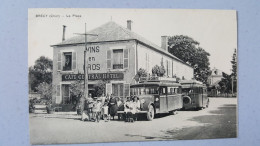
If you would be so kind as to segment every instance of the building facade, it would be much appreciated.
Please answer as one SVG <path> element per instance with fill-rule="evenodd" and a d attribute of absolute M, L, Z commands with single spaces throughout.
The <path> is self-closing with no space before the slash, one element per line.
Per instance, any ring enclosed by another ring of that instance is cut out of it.
<path fill-rule="evenodd" d="M 176 76 L 180 78 L 189 79 L 193 79 L 193 68 L 168 52 L 167 47 L 167 37 L 163 36 L 162 39 L 162 48 L 156 45 L 131 31 L 131 21 L 127 21 L 127 29 L 121 26 L 112 21 L 107 23 L 89 32 L 89 33 L 99 35 L 97 36 L 87 36 L 87 41 L 86 58 L 88 62 L 88 80 L 89 78 L 88 86 L 91 93 L 94 86 L 100 80 L 106 80 L 110 81 L 106 85 L 106 93 L 111 93 L 117 97 L 122 97 L 129 96 L 130 92 L 130 84 L 136 83 L 134 78 L 138 70 L 141 68 L 145 69 L 150 74 L 152 74 L 152 68 L 156 65 L 161 65 L 162 61 L 166 71 L 166 76 L 171 77 Z M 70 84 L 76 80 L 84 80 L 84 60 L 85 40 L 85 36 L 77 36 L 68 39 L 64 39 L 61 43 L 52 46 L 53 48 L 53 84 L 57 90 L 52 100 L 57 104 L 70 104 L 72 100 L 70 96 Z"/>

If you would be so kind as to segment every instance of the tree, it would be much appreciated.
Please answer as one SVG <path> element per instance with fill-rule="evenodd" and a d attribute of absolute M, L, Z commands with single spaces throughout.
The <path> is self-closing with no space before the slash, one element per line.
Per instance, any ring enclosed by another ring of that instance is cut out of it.
<path fill-rule="evenodd" d="M 110 82 L 107 80 L 99 80 L 97 84 L 94 85 L 95 95 L 92 96 L 100 97 L 102 94 L 105 94 L 106 88 L 106 83 Z"/>
<path fill-rule="evenodd" d="M 34 66 L 29 67 L 29 86 L 32 91 L 36 92 L 39 90 L 36 87 L 40 84 L 44 82 L 48 84 L 51 84 L 52 82 L 52 74 L 53 64 L 52 60 L 44 56 L 42 56 L 36 60 Z"/>
<path fill-rule="evenodd" d="M 41 94 L 41 98 L 48 99 L 46 100 L 51 100 L 52 99 L 52 95 L 54 91 L 52 90 L 55 89 L 51 86 L 53 85 L 45 82 L 41 83 L 35 88 L 39 91 L 37 92 Z"/>
<path fill-rule="evenodd" d="M 139 71 L 138 69 L 137 73 L 134 78 L 136 81 L 140 81 L 138 80 L 142 77 L 147 77 L 148 75 L 147 71 L 145 69 L 141 68 L 139 68 Z"/>
<path fill-rule="evenodd" d="M 163 64 L 163 57 L 161 61 L 161 66 L 155 65 L 152 69 L 152 74 L 155 75 L 159 76 L 160 77 L 164 76 L 165 72 L 166 72 L 165 68 Z"/>
<path fill-rule="evenodd" d="M 232 87 L 231 82 L 232 78 L 231 80 L 231 75 L 229 75 L 223 72 L 222 74 L 223 78 L 221 80 L 218 84 L 219 84 L 219 89 L 221 93 L 230 93 L 231 91 L 231 85 Z"/>
<path fill-rule="evenodd" d="M 169 37 L 168 42 L 168 47 L 169 53 L 170 53 L 177 57 L 186 63 L 190 64 L 194 69 L 194 78 L 197 80 L 202 82 L 206 84 L 207 82 L 208 76 L 210 75 L 209 58 L 207 58 L 211 55 L 202 48 L 198 46 L 199 44 L 200 43 L 190 37 L 181 35 L 179 35 L 175 36 Z"/>
<path fill-rule="evenodd" d="M 235 77 L 236 79 L 237 75 L 237 52 L 235 48 L 234 51 L 231 63 L 232 65 L 232 71 L 231 75 Z"/>
<path fill-rule="evenodd" d="M 73 100 L 76 101 L 76 105 L 78 105 L 79 106 L 81 111 L 83 111 L 84 107 L 84 103 L 85 101 L 83 94 L 84 96 L 84 85 L 82 80 L 77 80 L 73 82 L 72 82 L 70 86 L 70 92 Z"/>
<path fill-rule="evenodd" d="M 235 48 L 234 51 L 231 63 L 232 65 L 232 71 L 231 75 L 233 79 L 231 82 L 233 82 L 233 92 L 237 92 L 237 52 Z"/>

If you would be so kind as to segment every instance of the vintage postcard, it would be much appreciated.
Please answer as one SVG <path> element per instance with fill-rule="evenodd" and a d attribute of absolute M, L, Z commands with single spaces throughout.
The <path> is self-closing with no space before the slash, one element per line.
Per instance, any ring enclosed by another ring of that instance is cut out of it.
<path fill-rule="evenodd" d="M 28 91 L 30 135 L 31 144 L 57 144 L 146 141 L 165 140 L 183 140 L 229 138 L 236 138 L 238 133 L 237 110 L 238 101 L 237 84 L 237 16 L 235 10 L 188 10 L 160 9 L 55 9 L 48 8 L 41 9 L 28 9 L 28 63 L 29 91 Z"/>

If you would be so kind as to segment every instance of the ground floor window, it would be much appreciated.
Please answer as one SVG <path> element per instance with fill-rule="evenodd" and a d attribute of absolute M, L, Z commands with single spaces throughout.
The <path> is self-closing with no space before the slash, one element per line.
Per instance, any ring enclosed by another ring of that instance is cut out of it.
<path fill-rule="evenodd" d="M 120 83 L 121 84 L 112 84 L 112 92 L 115 97 L 123 97 L 124 95 L 124 84 Z"/>
<path fill-rule="evenodd" d="M 119 98 L 130 96 L 130 84 L 126 83 L 107 83 L 106 86 L 106 94 L 112 94 L 116 97 L 121 97 Z"/>

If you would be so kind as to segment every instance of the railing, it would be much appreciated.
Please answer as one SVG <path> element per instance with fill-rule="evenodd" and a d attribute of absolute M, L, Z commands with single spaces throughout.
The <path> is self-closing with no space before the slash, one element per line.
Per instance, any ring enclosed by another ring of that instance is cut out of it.
<path fill-rule="evenodd" d="M 123 64 L 113 64 L 113 69 L 123 69 Z"/>
<path fill-rule="evenodd" d="M 145 77 L 141 77 L 139 78 L 139 82 L 148 81 L 167 81 L 176 82 L 176 78 L 164 77 L 152 76 L 149 76 Z"/>

